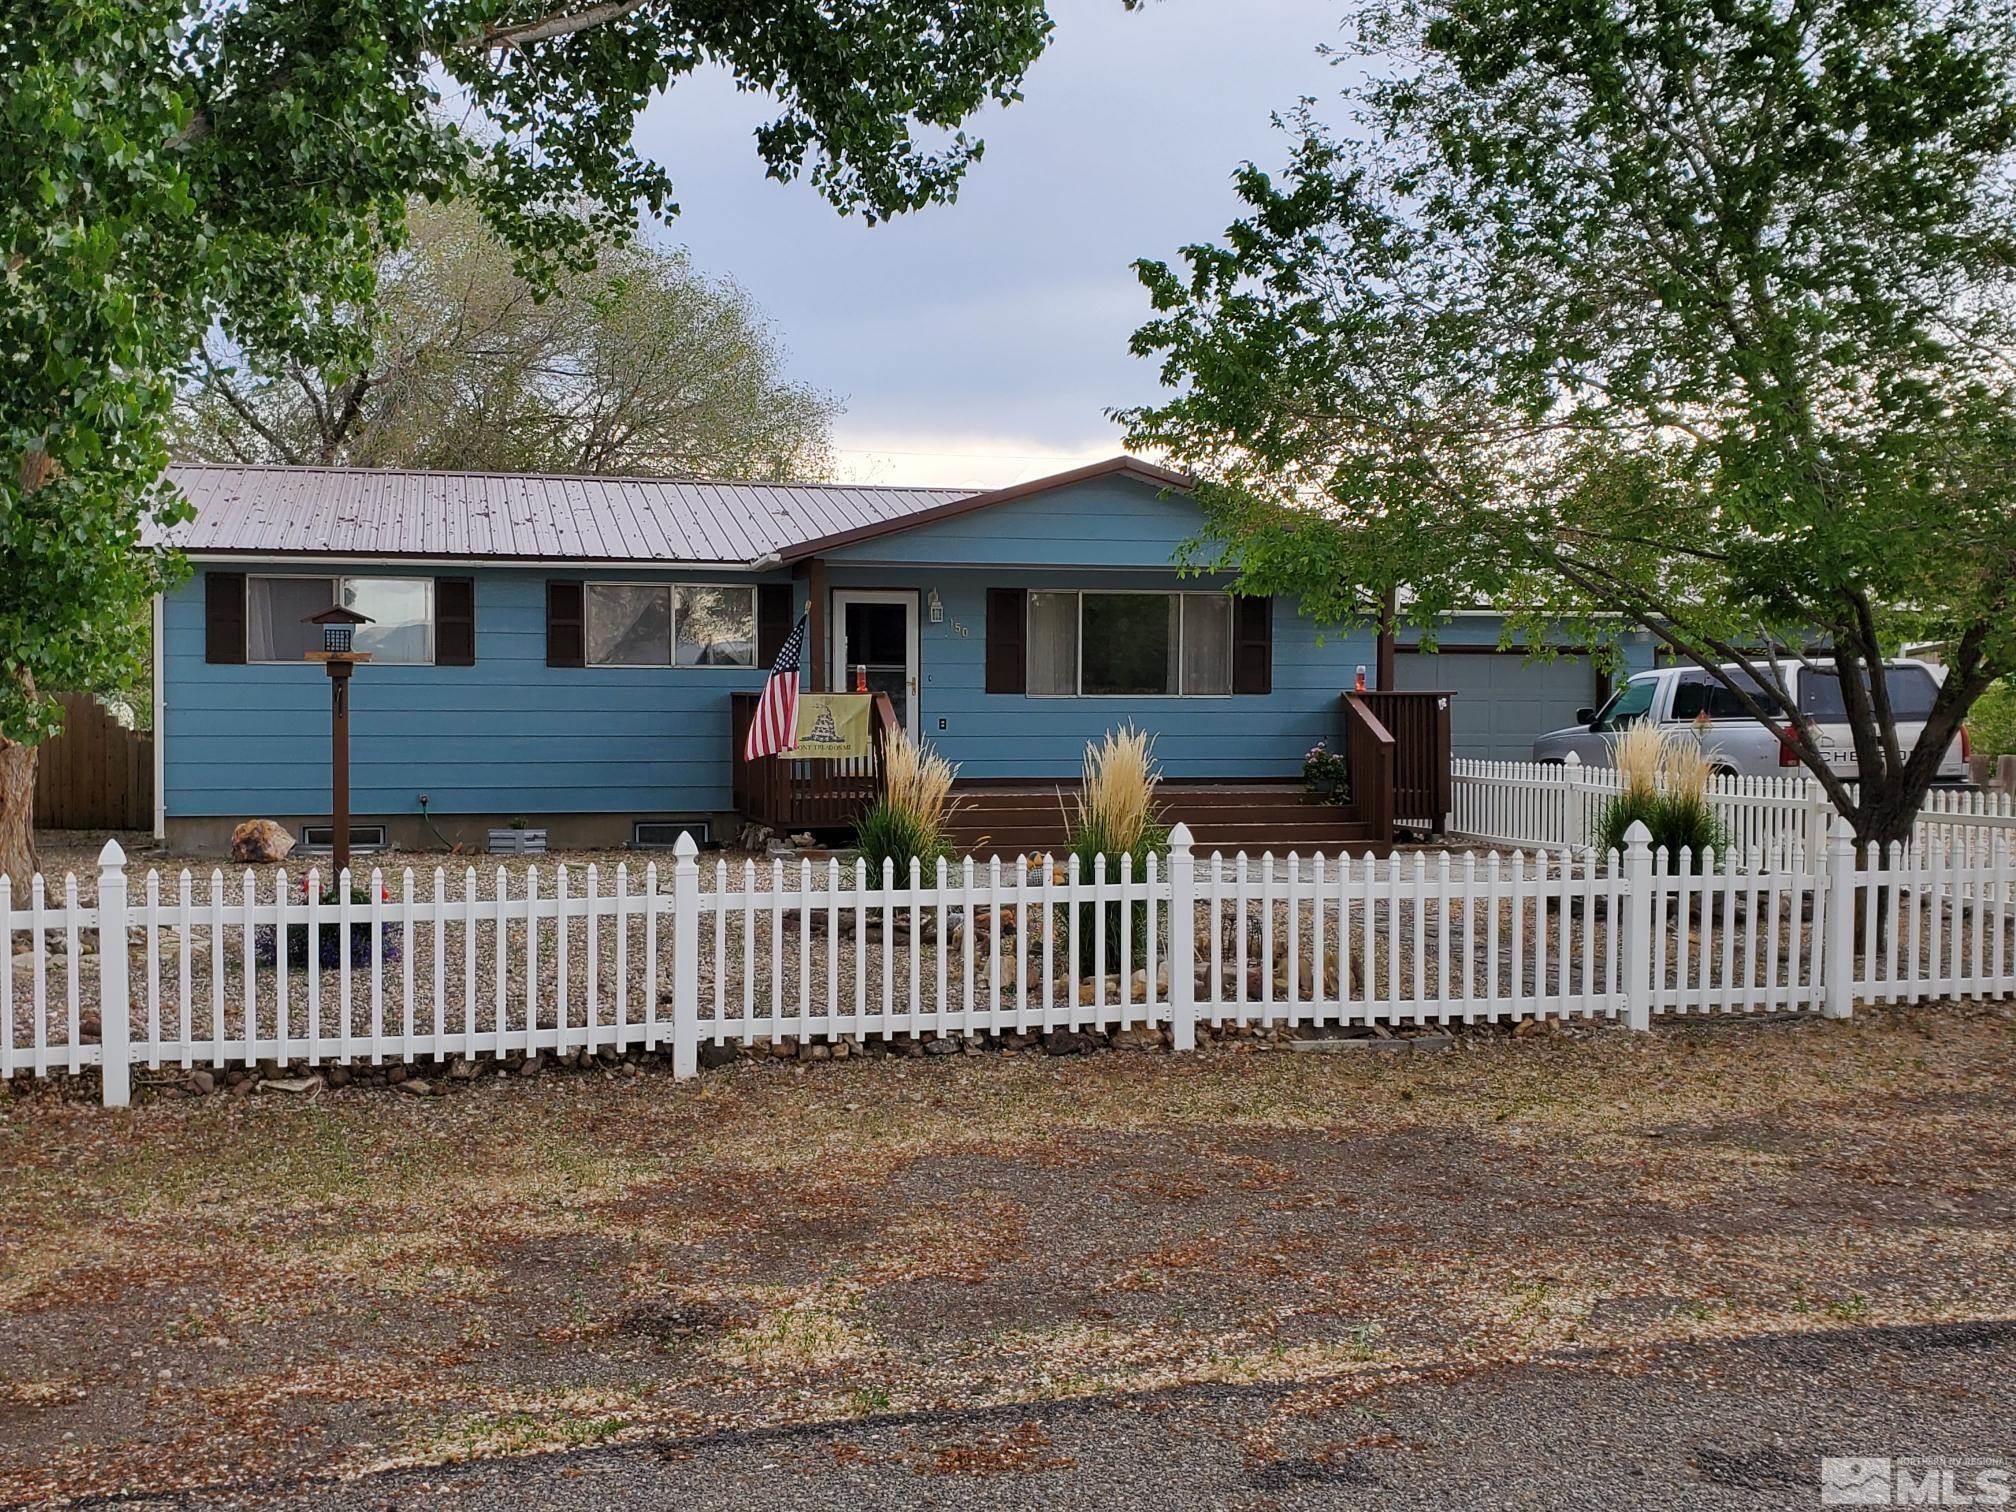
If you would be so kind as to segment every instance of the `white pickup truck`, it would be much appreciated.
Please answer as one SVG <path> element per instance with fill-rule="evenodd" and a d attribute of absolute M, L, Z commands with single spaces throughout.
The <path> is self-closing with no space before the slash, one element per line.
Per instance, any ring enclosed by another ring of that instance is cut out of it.
<path fill-rule="evenodd" d="M 1551 764 L 1564 762 L 1572 751 L 1586 765 L 1607 767 L 1614 764 L 1613 739 L 1625 727 L 1646 720 L 1683 731 L 1698 732 L 1719 775 L 1776 775 L 1802 766 L 1795 754 L 1745 711 L 1737 697 L 1704 669 L 1676 666 L 1635 674 L 1598 710 L 1579 710 L 1580 724 L 1542 734 L 1533 745 L 1534 761 Z M 1852 778 L 1858 770 L 1852 735 L 1846 723 L 1838 673 L 1796 662 L 1780 662 L 1779 669 L 1835 773 Z M 1919 660 L 1886 662 L 1885 678 L 1902 748 L 1908 753 L 1917 741 L 1940 684 L 1941 669 Z M 1957 784 L 1967 779 L 1967 737 L 1964 728 L 1944 753 L 1936 782 Z"/>

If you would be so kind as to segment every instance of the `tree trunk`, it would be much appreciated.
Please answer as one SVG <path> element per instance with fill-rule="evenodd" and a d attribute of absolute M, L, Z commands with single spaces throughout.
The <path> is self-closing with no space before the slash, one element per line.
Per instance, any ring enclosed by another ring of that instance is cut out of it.
<path fill-rule="evenodd" d="M 1878 785 L 1863 784 L 1857 809 L 1852 816 L 1858 852 L 1872 845 L 1881 847 L 1885 855 L 1892 844 L 1909 844 L 1913 838 L 1917 818 L 1931 784 L 1898 778 Z"/>
<path fill-rule="evenodd" d="M 0 736 L 0 873 L 11 881 L 15 908 L 27 906 L 33 876 L 40 866 L 34 844 L 33 813 L 33 791 L 38 747 L 24 745 Z"/>

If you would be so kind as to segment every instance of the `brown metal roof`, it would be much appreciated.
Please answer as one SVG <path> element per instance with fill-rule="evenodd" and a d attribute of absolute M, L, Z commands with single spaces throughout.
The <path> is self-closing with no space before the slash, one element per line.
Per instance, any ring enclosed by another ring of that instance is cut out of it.
<path fill-rule="evenodd" d="M 196 519 L 152 538 L 194 553 L 593 561 L 753 562 L 811 542 L 889 527 L 976 495 L 976 490 L 800 483 L 767 484 L 580 476 L 464 473 L 307 467 L 176 464 L 168 474 L 194 507 Z"/>

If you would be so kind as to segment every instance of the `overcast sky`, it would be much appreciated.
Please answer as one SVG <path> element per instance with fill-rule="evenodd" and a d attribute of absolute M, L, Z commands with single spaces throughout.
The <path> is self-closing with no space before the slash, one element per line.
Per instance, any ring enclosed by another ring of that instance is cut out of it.
<path fill-rule="evenodd" d="M 791 376 L 841 396 L 847 411 L 837 427 L 838 471 L 858 481 L 998 486 L 1112 454 L 1121 447 L 1104 409 L 1154 398 L 1154 370 L 1126 354 L 1127 337 L 1149 312 L 1129 262 L 1144 255 L 1170 259 L 1185 242 L 1214 236 L 1237 211 L 1229 176 L 1247 158 L 1277 166 L 1286 149 L 1269 116 L 1307 94 L 1331 96 L 1341 81 L 1315 48 L 1336 39 L 1340 10 L 1328 0 L 1163 0 L 1131 13 L 1116 0 L 1055 0 L 1056 40 L 1028 75 L 1022 103 L 979 119 L 987 153 L 966 178 L 958 200 L 875 227 L 841 217 L 808 186 L 765 179 L 749 133 L 769 115 L 761 98 L 736 94 L 724 77 L 693 76 L 651 107 L 638 129 L 639 148 L 671 168 L 682 213 L 655 235 L 688 246 L 702 269 L 735 277 L 769 313 L 789 350 Z"/>

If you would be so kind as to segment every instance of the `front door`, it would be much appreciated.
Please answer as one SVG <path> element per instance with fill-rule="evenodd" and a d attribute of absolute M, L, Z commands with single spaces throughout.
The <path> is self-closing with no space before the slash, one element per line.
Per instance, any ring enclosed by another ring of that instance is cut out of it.
<path fill-rule="evenodd" d="M 833 597 L 835 628 L 831 687 L 837 691 L 853 691 L 864 672 L 867 691 L 888 693 L 898 720 L 914 741 L 918 735 L 918 602 L 915 590 L 834 590 Z"/>

